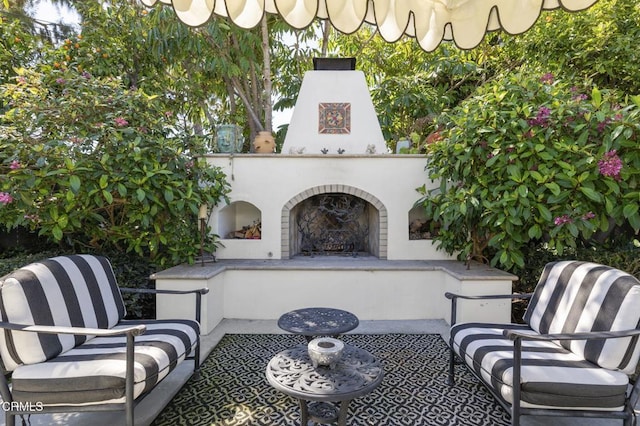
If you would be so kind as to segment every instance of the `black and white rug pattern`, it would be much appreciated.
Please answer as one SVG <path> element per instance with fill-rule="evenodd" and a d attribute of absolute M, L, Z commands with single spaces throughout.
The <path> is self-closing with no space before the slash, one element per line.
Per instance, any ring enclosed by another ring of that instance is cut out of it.
<path fill-rule="evenodd" d="M 439 335 L 415 334 L 371 334 L 365 335 L 349 334 L 340 337 L 344 342 L 367 350 L 382 361 L 385 371 L 385 376 L 381 385 L 371 393 L 352 401 L 349 407 L 348 424 L 352 426 L 482 425 L 491 426 L 509 425 L 509 417 L 503 409 L 493 401 L 492 397 L 462 365 L 456 365 L 456 385 L 452 387 L 446 384 L 448 368 L 448 347 Z M 220 426 L 280 426 L 300 424 L 300 408 L 297 400 L 273 389 L 265 379 L 265 368 L 272 356 L 282 350 L 305 342 L 301 336 L 286 334 L 226 334 L 204 363 L 198 381 L 192 378 L 154 421 L 155 426 L 197 425 Z"/>

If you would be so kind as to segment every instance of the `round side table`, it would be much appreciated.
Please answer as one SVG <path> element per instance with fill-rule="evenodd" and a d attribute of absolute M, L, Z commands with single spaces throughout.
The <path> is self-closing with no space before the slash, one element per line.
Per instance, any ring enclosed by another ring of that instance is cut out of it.
<path fill-rule="evenodd" d="M 289 332 L 302 335 L 309 341 L 318 336 L 337 336 L 352 330 L 359 325 L 359 320 L 355 315 L 347 311 L 333 308 L 314 307 L 295 310 L 284 314 L 279 319 L 277 324 L 282 329 Z"/>
<path fill-rule="evenodd" d="M 375 389 L 382 381 L 384 374 L 383 368 L 379 360 L 366 351 L 351 345 L 346 345 L 341 359 L 334 369 L 323 367 L 314 368 L 307 351 L 307 345 L 299 345 L 276 354 L 269 362 L 266 369 L 266 377 L 269 383 L 276 389 L 299 400 L 301 411 L 301 425 L 306 425 L 311 421 L 322 424 L 336 424 L 340 426 L 345 426 L 348 413 L 348 407 L 351 400 L 369 393 Z M 339 402 L 339 408 L 332 403 Z"/>

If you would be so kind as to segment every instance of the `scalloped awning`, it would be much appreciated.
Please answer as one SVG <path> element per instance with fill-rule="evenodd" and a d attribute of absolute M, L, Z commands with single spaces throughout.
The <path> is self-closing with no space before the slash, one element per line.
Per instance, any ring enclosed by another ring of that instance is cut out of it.
<path fill-rule="evenodd" d="M 459 48 L 470 49 L 478 45 L 488 31 L 502 30 L 510 34 L 520 34 L 531 28 L 543 10 L 562 8 L 568 11 L 578 11 L 589 7 L 598 0 L 141 0 L 149 8 L 157 3 L 171 5 L 180 20 L 191 27 L 205 24 L 214 14 L 230 18 L 240 28 L 253 28 L 259 23 L 265 12 L 278 14 L 291 26 L 299 29 L 309 26 L 315 18 L 328 19 L 336 29 L 347 34 L 356 32 L 364 22 L 377 26 L 382 37 L 389 42 L 397 41 L 404 35 L 412 36 L 425 51 L 433 51 L 444 40 L 453 41 Z"/>

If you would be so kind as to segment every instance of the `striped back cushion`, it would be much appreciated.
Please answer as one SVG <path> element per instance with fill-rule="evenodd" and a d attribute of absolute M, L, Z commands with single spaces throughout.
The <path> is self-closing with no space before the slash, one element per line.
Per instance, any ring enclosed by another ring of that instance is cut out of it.
<path fill-rule="evenodd" d="M 593 263 L 577 261 L 562 261 L 546 264 L 524 317 L 530 327 L 541 334 L 630 330 L 638 327 L 640 319 L 640 281 L 628 274 L 614 268 Z M 637 338 L 624 338 L 620 339 L 610 339 L 563 341 L 562 346 L 587 360 L 604 368 L 621 370 L 628 374 L 632 374 L 639 357 L 640 349 Z"/>
<path fill-rule="evenodd" d="M 3 321 L 29 325 L 72 326 L 98 328 L 112 328 L 125 316 L 125 308 L 110 262 L 104 257 L 88 255 L 71 255 L 52 258 L 25 266 L 0 279 L 0 313 Z M 3 330 L 0 334 L 0 354 L 7 370 L 12 371 L 17 365 L 38 363 L 53 358 L 84 342 L 90 338 L 84 336 L 41 334 Z"/>

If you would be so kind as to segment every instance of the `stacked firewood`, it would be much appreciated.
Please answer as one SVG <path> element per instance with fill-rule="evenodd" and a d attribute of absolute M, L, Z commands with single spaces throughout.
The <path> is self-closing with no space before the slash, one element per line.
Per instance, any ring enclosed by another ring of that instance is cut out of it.
<path fill-rule="evenodd" d="M 437 234 L 438 230 L 438 226 L 435 226 L 432 233 L 431 224 L 427 219 L 414 219 L 409 226 L 409 240 L 430 239 Z"/>
<path fill-rule="evenodd" d="M 261 222 L 257 222 L 252 225 L 243 226 L 241 230 L 231 231 L 227 236 L 227 238 L 232 239 L 261 239 Z"/>

